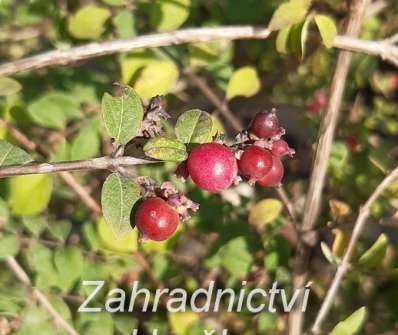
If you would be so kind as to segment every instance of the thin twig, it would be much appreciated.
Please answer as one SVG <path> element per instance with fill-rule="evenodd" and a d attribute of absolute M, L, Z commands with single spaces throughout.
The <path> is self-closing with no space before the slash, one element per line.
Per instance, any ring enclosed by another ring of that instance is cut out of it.
<path fill-rule="evenodd" d="M 398 177 L 398 166 L 381 182 L 360 210 L 348 245 L 347 250 L 337 270 L 336 274 L 319 311 L 312 329 L 313 334 L 319 334 L 322 326 L 329 312 L 333 302 L 337 294 L 342 281 L 346 273 L 350 267 L 350 262 L 354 254 L 355 248 L 361 234 L 365 226 L 367 218 L 369 217 L 371 208 L 375 202 L 382 194 Z"/>
<path fill-rule="evenodd" d="M 293 203 L 292 203 L 283 187 L 281 186 L 277 187 L 275 189 L 278 195 L 285 207 L 287 212 L 291 219 L 295 227 L 296 227 L 297 219 L 297 217 Z"/>
<path fill-rule="evenodd" d="M 207 28 L 209 27 L 185 29 L 164 33 L 159 33 L 140 36 L 133 38 L 124 40 L 120 40 L 98 43 L 92 43 L 66 49 L 58 49 L 42 53 L 0 65 L 0 75 L 11 75 L 23 71 L 38 69 L 58 65 L 65 65 L 80 61 L 105 55 L 129 51 L 140 48 L 149 48 L 181 44 L 195 42 L 203 42 L 215 40 L 258 39 L 267 39 L 271 33 L 268 29 L 250 26 L 230 26 L 228 27 Z M 385 41 L 368 41 L 346 36 L 337 36 L 333 47 L 379 56 L 397 65 L 398 59 L 398 48 L 394 45 L 385 43 Z"/>
<path fill-rule="evenodd" d="M 100 213 L 100 207 L 95 200 L 86 189 L 82 186 L 80 184 L 71 173 L 67 172 L 60 172 L 59 175 L 62 180 L 77 194 L 85 205 L 93 211 L 96 216 Z M 18 142 L 26 149 L 30 151 L 35 151 L 45 157 L 49 157 L 50 153 L 47 149 L 31 140 L 23 133 L 17 128 L 1 119 L 0 120 L 0 127 L 7 129 L 8 133 Z"/>
<path fill-rule="evenodd" d="M 320 209 L 322 198 L 322 192 L 324 184 L 332 145 L 347 78 L 352 56 L 351 52 L 345 51 L 341 51 L 339 54 L 330 90 L 328 108 L 322 118 L 319 134 L 319 138 L 314 160 L 308 193 L 307 194 L 302 225 L 302 232 L 310 231 L 314 228 Z M 298 247 L 294 262 L 294 271 L 293 275 L 295 288 L 302 287 L 307 279 L 308 275 L 308 267 L 310 250 L 302 242 Z M 369 4 L 370 0 L 355 0 L 352 5 L 345 38 L 352 41 L 359 33 L 360 29 L 366 9 Z M 301 335 L 303 332 L 304 315 L 300 307 L 302 302 L 303 295 L 301 295 L 296 308 L 289 314 L 289 335 Z"/>
<path fill-rule="evenodd" d="M 67 161 L 50 163 L 37 163 L 22 165 L 12 165 L 0 167 L 0 178 L 21 175 L 36 174 L 51 173 L 65 171 L 90 170 L 109 170 L 114 171 L 121 167 L 133 166 L 141 164 L 145 164 L 156 163 L 156 161 L 149 160 L 126 156 L 113 158 L 105 156 L 86 160 Z"/>
<path fill-rule="evenodd" d="M 228 106 L 229 105 L 223 102 L 208 85 L 205 80 L 193 73 L 192 70 L 188 69 L 185 72 L 192 82 L 214 105 L 231 125 L 236 131 L 240 131 L 243 129 L 243 125 L 239 118 L 234 115 Z"/>
<path fill-rule="evenodd" d="M 52 305 L 44 294 L 38 289 L 33 286 L 31 280 L 27 274 L 14 257 L 9 256 L 5 260 L 8 266 L 13 272 L 21 283 L 31 290 L 33 295 L 46 310 L 50 314 L 53 319 L 55 324 L 63 329 L 70 335 L 79 335 L 77 331 L 64 319 Z"/>

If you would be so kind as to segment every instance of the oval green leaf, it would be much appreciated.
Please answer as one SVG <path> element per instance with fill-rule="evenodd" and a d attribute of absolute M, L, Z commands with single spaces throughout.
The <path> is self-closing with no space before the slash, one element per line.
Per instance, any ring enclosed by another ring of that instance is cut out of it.
<path fill-rule="evenodd" d="M 317 25 L 324 44 L 327 48 L 331 48 L 333 45 L 335 38 L 337 34 L 337 29 L 335 24 L 332 18 L 328 16 L 324 15 L 315 15 L 315 21 Z"/>
<path fill-rule="evenodd" d="M 7 77 L 0 77 L 0 96 L 9 96 L 15 94 L 20 91 L 22 87 L 20 83 L 17 81 L 11 78 Z"/>
<path fill-rule="evenodd" d="M 281 4 L 274 13 L 268 26 L 268 30 L 269 29 L 273 31 L 282 29 L 291 25 L 299 22 L 304 19 L 308 9 L 308 3 L 296 1 L 292 1 L 287 3 Z"/>
<path fill-rule="evenodd" d="M 183 113 L 177 120 L 175 130 L 176 135 L 179 140 L 184 143 L 204 143 L 209 141 L 211 137 L 213 124 L 213 120 L 210 115 L 206 112 L 202 111 L 198 109 L 194 109 Z"/>
<path fill-rule="evenodd" d="M 27 153 L 23 150 L 3 140 L 0 140 L 0 166 L 3 166 L 17 164 L 24 164 L 29 162 L 32 161 L 32 157 Z"/>
<path fill-rule="evenodd" d="M 88 5 L 81 8 L 74 14 L 68 18 L 67 28 L 70 34 L 74 37 L 78 39 L 98 39 L 105 30 L 105 24 L 106 20 L 110 17 L 111 13 L 108 9 L 93 5 Z"/>
<path fill-rule="evenodd" d="M 381 234 L 375 243 L 359 258 L 358 263 L 361 267 L 372 268 L 376 268 L 382 265 L 384 259 L 386 254 L 389 242 L 387 237 L 385 234 Z"/>
<path fill-rule="evenodd" d="M 9 202 L 12 210 L 15 214 L 23 216 L 31 216 L 36 215 L 43 211 L 47 206 L 51 196 L 53 185 L 52 177 L 49 175 L 39 174 L 37 175 L 31 175 L 12 177 L 10 185 L 10 195 Z"/>
<path fill-rule="evenodd" d="M 338 323 L 336 327 L 332 330 L 331 335 L 353 335 L 358 334 L 358 333 L 361 329 L 365 321 L 367 314 L 367 312 L 366 307 L 363 307 L 357 310 L 346 319 L 345 320 Z"/>
<path fill-rule="evenodd" d="M 185 160 L 187 158 L 187 154 L 185 145 L 178 140 L 169 138 L 161 137 L 157 137 L 151 139 L 145 144 L 144 149 L 145 154 L 149 157 L 165 161 L 172 161 L 176 162 Z"/>
<path fill-rule="evenodd" d="M 185 22 L 189 15 L 190 11 L 191 0 L 158 0 L 153 2 L 150 10 L 150 22 L 153 27 L 158 31 L 166 31 L 173 30 L 181 26 Z"/>
<path fill-rule="evenodd" d="M 18 253 L 20 244 L 19 241 L 18 237 L 15 235 L 8 235 L 0 237 L 0 259 L 11 256 L 15 256 Z"/>
<path fill-rule="evenodd" d="M 137 80 L 134 83 L 134 87 L 139 95 L 145 99 L 149 99 L 156 95 L 164 95 L 170 93 L 174 87 L 177 82 L 179 76 L 179 72 L 177 67 L 174 63 L 167 61 L 154 61 L 144 67 L 144 68 L 139 75 Z"/>
<path fill-rule="evenodd" d="M 260 81 L 257 73 L 255 67 L 245 66 L 233 72 L 227 87 L 226 94 L 227 99 L 231 99 L 236 96 L 242 96 L 249 97 L 255 95 L 259 91 L 260 87 Z"/>
<path fill-rule="evenodd" d="M 130 215 L 132 209 L 134 205 L 141 197 L 140 188 L 135 182 L 130 179 L 120 175 L 119 173 L 113 173 L 108 176 L 103 185 L 101 195 L 101 202 L 103 214 L 106 221 L 117 238 L 121 238 L 126 233 L 131 230 Z"/>
<path fill-rule="evenodd" d="M 107 93 L 105 93 L 102 99 L 102 116 L 105 127 L 109 135 L 121 144 L 125 144 L 135 137 L 137 132 L 141 126 L 144 111 L 140 98 L 133 88 L 127 87 L 123 87 L 123 91 L 122 96 L 114 97 Z"/>

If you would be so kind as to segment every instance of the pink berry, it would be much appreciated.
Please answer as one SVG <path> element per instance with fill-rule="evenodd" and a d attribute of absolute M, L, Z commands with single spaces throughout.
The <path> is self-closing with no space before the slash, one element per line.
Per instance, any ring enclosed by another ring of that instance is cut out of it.
<path fill-rule="evenodd" d="M 156 197 L 149 198 L 142 202 L 135 213 L 135 223 L 143 238 L 158 241 L 162 241 L 167 239 L 176 231 L 179 221 L 179 216 L 176 210 L 169 205 L 162 198 Z"/>
<path fill-rule="evenodd" d="M 254 134 L 260 138 L 270 138 L 279 134 L 280 130 L 279 125 L 279 121 L 275 112 L 276 111 L 267 112 L 269 111 L 265 111 L 257 114 L 254 119 L 251 126 L 251 130 Z"/>
<path fill-rule="evenodd" d="M 223 145 L 218 143 L 205 143 L 207 144 L 202 144 L 193 149 L 189 155 L 187 162 L 187 166 L 189 174 L 196 185 L 201 188 L 208 191 L 214 192 L 226 189 L 232 184 L 237 174 L 237 163 L 234 154 L 230 149 Z"/>
<path fill-rule="evenodd" d="M 262 186 L 267 186 L 271 187 L 280 185 L 281 182 L 284 174 L 284 167 L 279 157 L 273 156 L 272 155 L 273 160 L 272 167 L 270 171 L 262 178 L 258 180 L 258 183 Z"/>
<path fill-rule="evenodd" d="M 240 160 L 238 162 L 238 166 L 240 174 L 254 181 L 263 177 L 271 170 L 272 164 L 272 155 L 270 151 L 254 145 L 251 145 L 245 149 L 242 155 Z"/>
<path fill-rule="evenodd" d="M 272 154 L 278 157 L 282 157 L 286 155 L 290 156 L 291 157 L 295 154 L 295 150 L 289 147 L 288 143 L 286 141 L 282 140 L 276 140 L 272 145 L 272 151 L 271 149 Z"/>

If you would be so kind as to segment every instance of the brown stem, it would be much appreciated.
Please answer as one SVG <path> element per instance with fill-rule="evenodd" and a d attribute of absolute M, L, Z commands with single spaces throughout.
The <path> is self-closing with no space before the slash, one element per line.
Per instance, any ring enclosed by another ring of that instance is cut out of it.
<path fill-rule="evenodd" d="M 21 283 L 30 289 L 33 295 L 52 317 L 56 325 L 60 327 L 66 331 L 70 335 L 79 335 L 77 331 L 64 319 L 52 305 L 44 294 L 38 289 L 33 286 L 31 280 L 27 274 L 14 257 L 9 256 L 5 260 L 7 265 L 13 272 Z"/>
<path fill-rule="evenodd" d="M 338 267 L 336 274 L 319 311 L 312 329 L 313 334 L 318 334 L 321 332 L 321 328 L 328 314 L 337 294 L 342 281 L 350 266 L 350 262 L 354 254 L 357 243 L 366 223 L 366 221 L 370 214 L 370 209 L 375 202 L 382 194 L 398 177 L 398 166 L 381 182 L 360 210 L 359 214 L 355 223 L 353 231 L 345 254 L 342 261 Z"/>
<path fill-rule="evenodd" d="M 328 108 L 322 118 L 319 133 L 319 138 L 315 155 L 310 183 L 305 205 L 302 226 L 302 232 L 310 231 L 314 228 L 320 209 L 322 198 L 322 192 L 324 184 L 332 145 L 337 122 L 352 56 L 351 52 L 345 51 L 341 51 L 339 54 L 330 90 Z M 369 0 L 355 0 L 352 5 L 345 38 L 348 41 L 353 41 L 359 33 L 361 25 Z M 308 276 L 308 263 L 310 250 L 305 245 L 300 243 L 295 257 L 294 278 L 295 289 L 303 286 Z M 301 310 L 302 294 L 296 309 L 289 314 L 289 335 L 301 335 L 303 327 L 304 315 Z"/>
<path fill-rule="evenodd" d="M 101 169 L 106 170 L 116 170 L 120 167 L 132 166 L 142 164 L 156 163 L 157 162 L 128 156 L 113 158 L 105 156 L 103 157 L 85 160 L 70 161 L 49 163 L 36 163 L 24 165 L 13 165 L 0 167 L 0 178 L 21 175 L 35 174 L 50 173 L 66 171 L 89 170 Z"/>
<path fill-rule="evenodd" d="M 181 44 L 195 42 L 201 42 L 224 39 L 224 40 L 247 39 L 267 39 L 271 33 L 268 29 L 250 26 L 230 26 L 226 27 L 209 28 L 209 27 L 185 29 L 164 33 L 160 33 L 150 34 L 129 39 L 98 43 L 92 43 L 66 49 L 60 49 L 46 52 L 15 61 L 4 63 L 0 65 L 0 75 L 11 75 L 23 71 L 38 69 L 58 65 L 65 65 L 80 61 L 105 55 L 129 51 L 140 48 L 149 48 Z M 398 48 L 392 44 L 384 41 L 366 41 L 347 36 L 337 36 L 334 45 L 337 48 L 356 51 L 377 56 L 398 65 Z"/>

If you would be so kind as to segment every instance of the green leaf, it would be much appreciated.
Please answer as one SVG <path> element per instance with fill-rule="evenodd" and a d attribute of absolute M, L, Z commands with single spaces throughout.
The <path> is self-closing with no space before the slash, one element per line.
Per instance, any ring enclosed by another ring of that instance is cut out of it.
<path fill-rule="evenodd" d="M 24 164 L 32 161 L 32 157 L 27 153 L 23 150 L 3 140 L 0 140 L 0 166 L 3 166 L 17 164 Z"/>
<path fill-rule="evenodd" d="M 38 216 L 40 217 L 24 217 L 22 220 L 23 225 L 27 228 L 27 230 L 35 236 L 38 237 L 43 231 L 47 226 L 48 224 L 47 220 L 43 217 Z"/>
<path fill-rule="evenodd" d="M 65 128 L 66 122 L 71 119 L 79 118 L 81 114 L 79 103 L 70 95 L 58 92 L 51 92 L 43 96 L 28 106 L 28 112 L 33 121 L 40 126 L 50 128 L 61 129 Z"/>
<path fill-rule="evenodd" d="M 333 45 L 335 38 L 337 34 L 337 29 L 335 24 L 332 18 L 328 16 L 324 15 L 315 15 L 315 21 L 317 25 L 322 38 L 323 42 L 327 48 L 331 48 Z"/>
<path fill-rule="evenodd" d="M 122 82 L 128 85 L 133 78 L 137 79 L 139 75 L 139 71 L 152 62 L 158 60 L 152 50 L 146 49 L 140 49 L 132 52 L 127 55 L 122 56 L 120 60 L 120 64 L 122 77 Z"/>
<path fill-rule="evenodd" d="M 228 84 L 226 92 L 226 96 L 229 100 L 237 96 L 242 96 L 249 97 L 255 95 L 259 91 L 261 84 L 255 68 L 250 66 L 245 66 L 233 72 L 233 73 Z"/>
<path fill-rule="evenodd" d="M 111 13 L 108 9 L 101 7 L 93 5 L 88 5 L 81 8 L 75 13 L 68 17 L 67 27 L 70 34 L 74 37 L 78 39 L 96 39 L 100 37 L 105 30 L 105 24 L 106 20 L 110 17 Z"/>
<path fill-rule="evenodd" d="M 51 235 L 56 239 L 61 241 L 64 242 L 70 233 L 72 226 L 71 222 L 67 220 L 59 220 L 61 221 L 50 222 L 52 223 L 48 226 L 48 230 Z"/>
<path fill-rule="evenodd" d="M 290 32 L 291 30 L 291 26 L 289 26 L 284 28 L 279 31 L 276 40 L 276 50 L 281 53 L 285 54 L 288 53 L 289 37 Z"/>
<path fill-rule="evenodd" d="M 278 218 L 282 211 L 283 206 L 281 202 L 277 199 L 263 199 L 255 204 L 251 209 L 249 215 L 249 223 L 258 226 L 263 226 L 267 224 L 271 223 Z"/>
<path fill-rule="evenodd" d="M 98 154 L 100 150 L 100 140 L 99 135 L 97 131 L 93 125 L 89 125 L 89 126 L 82 128 L 77 136 L 72 143 L 71 149 L 70 156 L 72 160 L 80 160 L 92 158 Z"/>
<path fill-rule="evenodd" d="M 211 138 L 212 131 L 213 125 L 213 120 L 210 115 L 206 112 L 202 111 L 198 109 L 194 109 L 183 113 L 177 120 L 175 128 L 175 133 L 177 137 L 181 142 L 186 143 L 203 143 L 208 142 Z"/>
<path fill-rule="evenodd" d="M 331 335 L 353 335 L 358 333 L 361 329 L 365 321 L 367 314 L 367 312 L 366 307 L 362 307 L 349 316 L 348 318 L 343 321 L 339 322 L 336 327 L 332 330 Z"/>
<path fill-rule="evenodd" d="M 158 0 L 154 2 L 150 8 L 150 22 L 153 27 L 158 31 L 166 31 L 173 30 L 181 26 L 185 22 L 189 15 L 190 10 L 191 0 Z"/>
<path fill-rule="evenodd" d="M 19 241 L 18 237 L 14 235 L 8 235 L 0 237 L 0 259 L 10 256 L 14 256 L 18 253 L 20 244 Z"/>
<path fill-rule="evenodd" d="M 81 250 L 76 247 L 72 246 L 67 247 L 56 251 L 54 256 L 54 260 L 55 266 L 59 274 L 60 281 L 60 285 L 66 290 L 71 289 L 75 283 L 81 276 L 83 269 L 83 258 Z"/>
<path fill-rule="evenodd" d="M 100 218 L 97 222 L 96 226 L 96 230 L 98 234 L 99 240 L 101 244 L 105 249 L 116 252 L 121 253 L 130 253 L 138 250 L 138 231 L 135 229 L 131 229 L 133 230 L 127 232 L 124 236 L 118 239 L 114 239 L 114 234 L 111 229 L 110 225 L 107 224 L 104 218 Z"/>
<path fill-rule="evenodd" d="M 121 237 L 127 232 L 132 229 L 130 222 L 130 214 L 134 204 L 141 198 L 140 187 L 135 182 L 117 173 L 113 173 L 108 176 L 103 185 L 101 195 L 101 201 L 104 218 L 116 237 Z"/>
<path fill-rule="evenodd" d="M 11 78 L 5 77 L 0 77 L 0 96 L 9 96 L 18 93 L 21 89 L 22 88 L 21 84 L 17 81 Z"/>
<path fill-rule="evenodd" d="M 135 26 L 135 20 L 133 14 L 128 10 L 122 10 L 118 15 L 113 18 L 113 23 L 115 26 L 117 30 L 118 36 L 123 39 L 130 38 L 136 35 Z"/>
<path fill-rule="evenodd" d="M 185 160 L 187 158 L 187 154 L 185 145 L 178 140 L 169 138 L 161 137 L 151 138 L 145 145 L 144 148 L 144 153 L 149 157 L 165 161 L 172 161 L 176 162 Z"/>
<path fill-rule="evenodd" d="M 300 39 L 301 43 L 301 60 L 304 59 L 306 51 L 306 44 L 308 36 L 309 26 L 313 18 L 312 14 L 311 16 L 310 14 L 305 20 L 302 26 Z"/>
<path fill-rule="evenodd" d="M 376 268 L 382 265 L 388 246 L 389 242 L 387 237 L 385 234 L 381 234 L 375 243 L 359 258 L 358 263 L 359 266 L 370 268 Z"/>
<path fill-rule="evenodd" d="M 50 175 L 42 174 L 31 175 L 12 177 L 10 185 L 10 195 L 9 202 L 12 210 L 16 215 L 27 216 L 34 216 L 46 209 L 51 196 L 53 185 L 52 178 Z"/>
<path fill-rule="evenodd" d="M 172 62 L 168 61 L 153 61 L 143 69 L 134 83 L 134 87 L 139 95 L 145 99 L 149 99 L 156 95 L 164 95 L 170 93 L 176 84 L 178 79 L 179 75 L 178 67 Z"/>
<path fill-rule="evenodd" d="M 220 253 L 221 262 L 226 269 L 236 278 L 242 277 L 248 274 L 250 270 L 253 261 L 253 257 L 250 252 L 248 242 L 244 237 L 237 237 L 226 244 L 221 248 Z"/>
<path fill-rule="evenodd" d="M 304 19 L 308 9 L 308 4 L 297 1 L 292 1 L 290 2 L 281 4 L 274 13 L 268 26 L 268 29 L 273 30 L 279 30 L 287 27 L 291 25 L 299 22 Z"/>
<path fill-rule="evenodd" d="M 102 101 L 102 117 L 107 131 L 110 136 L 115 139 L 121 144 L 125 144 L 135 137 L 137 132 L 141 126 L 144 110 L 140 98 L 136 92 L 131 87 L 123 87 L 123 94 L 118 97 L 113 97 L 107 93 L 104 94 Z"/>
<path fill-rule="evenodd" d="M 320 247 L 321 245 L 321 250 L 323 254 L 329 263 L 333 264 L 337 264 L 339 260 L 339 258 L 335 256 L 334 256 L 332 251 L 329 247 L 325 242 L 321 242 Z"/>

